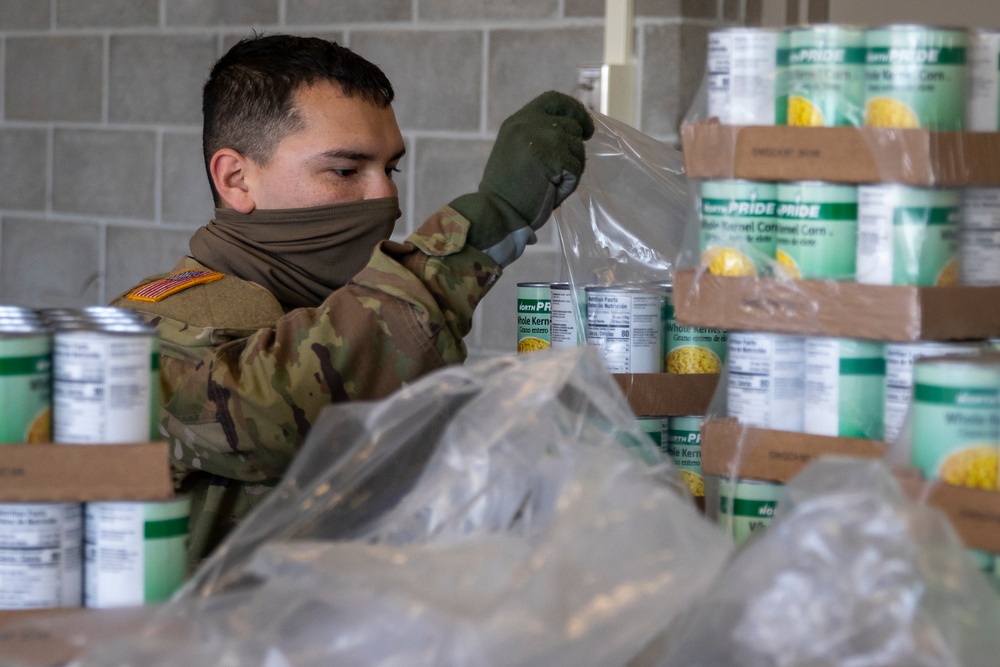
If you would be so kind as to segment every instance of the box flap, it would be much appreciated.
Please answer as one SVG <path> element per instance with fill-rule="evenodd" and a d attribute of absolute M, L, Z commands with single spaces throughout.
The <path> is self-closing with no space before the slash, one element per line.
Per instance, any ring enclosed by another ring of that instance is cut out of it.
<path fill-rule="evenodd" d="M 765 480 L 786 483 L 812 461 L 821 455 L 839 455 L 882 459 L 889 449 L 889 443 L 856 438 L 832 437 L 743 426 L 734 418 L 711 419 L 704 423 L 702 429 L 702 471 L 707 475 Z"/>
<path fill-rule="evenodd" d="M 984 303 L 1000 303 L 1000 286 L 917 287 L 868 285 L 847 282 L 716 276 L 704 271 L 686 269 L 675 272 L 675 317 L 684 325 L 726 329 L 861 338 L 889 341 L 976 339 L 1000 336 L 1000 308 L 982 308 Z"/>
<path fill-rule="evenodd" d="M 168 447 L 166 442 L 105 445 L 66 445 L 56 444 L 0 446 L 0 502 L 81 502 L 105 500 L 165 500 L 173 496 Z"/>
<path fill-rule="evenodd" d="M 613 376 L 626 398 L 635 416 L 700 416 L 706 413 L 719 379 L 719 374 L 689 374 L 648 373 L 646 374 L 614 374 Z"/>
<path fill-rule="evenodd" d="M 776 126 L 732 126 L 719 124 L 717 119 L 707 119 L 682 126 L 685 169 L 691 179 L 737 178 L 767 181 L 793 181 L 812 180 L 849 183 L 890 182 L 921 186 L 1000 185 L 1000 133 L 932 132 L 920 129 L 834 127 L 826 128 Z"/>

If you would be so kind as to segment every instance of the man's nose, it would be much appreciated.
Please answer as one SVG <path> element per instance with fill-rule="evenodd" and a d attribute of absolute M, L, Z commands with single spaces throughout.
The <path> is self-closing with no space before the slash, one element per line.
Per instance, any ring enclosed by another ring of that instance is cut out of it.
<path fill-rule="evenodd" d="M 369 183 L 365 195 L 365 199 L 373 199 L 398 196 L 398 188 L 396 184 L 389 175 L 375 176 Z"/>

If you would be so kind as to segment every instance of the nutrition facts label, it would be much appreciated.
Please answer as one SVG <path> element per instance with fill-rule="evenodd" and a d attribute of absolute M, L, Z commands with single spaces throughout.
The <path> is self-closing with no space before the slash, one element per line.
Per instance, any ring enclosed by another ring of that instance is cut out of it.
<path fill-rule="evenodd" d="M 804 339 L 800 337 L 774 334 L 730 332 L 728 358 L 728 413 L 745 425 L 789 431 L 800 431 L 802 427 Z"/>
<path fill-rule="evenodd" d="M 807 433 L 830 436 L 837 436 L 839 427 L 840 351 L 839 340 L 830 338 L 810 338 L 805 341 L 805 384 L 803 430 Z"/>
<path fill-rule="evenodd" d="M 144 531 L 144 512 L 141 503 L 89 503 L 86 508 L 86 528 L 85 551 L 86 568 L 85 591 L 85 606 L 93 608 L 102 608 L 143 604 L 145 584 Z"/>
<path fill-rule="evenodd" d="M 724 124 L 774 125 L 775 121 L 775 91 L 777 32 L 754 30 L 726 30 L 709 34 L 707 65 L 708 101 L 708 116 L 718 116 Z"/>
<path fill-rule="evenodd" d="M 19 504 L 0 504 L 0 609 L 7 610 L 81 606 L 82 582 L 81 552 L 82 506 L 76 503 L 60 504 Z"/>
<path fill-rule="evenodd" d="M 119 336 L 103 335 L 97 332 L 70 332 L 56 336 L 54 358 L 54 441 L 65 443 L 121 443 L 147 441 L 150 432 L 152 376 L 151 367 L 153 338 L 146 336 Z"/>
<path fill-rule="evenodd" d="M 891 188 L 861 186 L 858 190 L 858 229 L 856 279 L 858 283 L 890 285 L 893 281 L 893 218 L 895 199 Z"/>
<path fill-rule="evenodd" d="M 612 373 L 654 373 L 662 371 L 661 320 L 663 296 L 652 292 L 603 291 L 588 292 L 587 315 L 587 341 L 601 352 L 606 365 Z"/>

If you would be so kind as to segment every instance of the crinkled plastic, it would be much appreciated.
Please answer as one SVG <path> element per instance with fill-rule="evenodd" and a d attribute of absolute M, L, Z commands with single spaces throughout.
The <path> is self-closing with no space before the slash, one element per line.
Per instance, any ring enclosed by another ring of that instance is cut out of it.
<path fill-rule="evenodd" d="M 700 514 L 675 469 L 641 431 L 617 387 L 592 349 L 584 348 L 502 358 L 434 372 L 381 402 L 330 407 L 322 414 L 280 487 L 217 551 L 182 594 L 156 612 L 136 611 L 141 620 L 118 640 L 92 642 L 81 665 L 403 665 L 623 665 L 635 656 L 718 574 L 731 549 L 731 541 Z M 75 635 L 73 618 L 46 622 L 53 634 Z"/>
<path fill-rule="evenodd" d="M 948 520 L 935 508 L 909 501 L 883 463 L 830 457 L 811 465 L 785 487 L 773 524 L 742 547 L 718 578 L 668 633 L 659 667 L 887 667 L 894 666 L 953 667 L 995 664 L 1000 653 L 1000 597 L 964 551 Z"/>

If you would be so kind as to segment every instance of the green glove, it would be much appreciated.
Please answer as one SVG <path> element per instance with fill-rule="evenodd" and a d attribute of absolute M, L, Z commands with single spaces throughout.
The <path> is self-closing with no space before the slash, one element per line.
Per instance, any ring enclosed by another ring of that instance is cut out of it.
<path fill-rule="evenodd" d="M 575 189 L 584 169 L 585 157 L 584 141 L 594 134 L 594 125 L 586 108 L 577 100 L 560 92 L 550 91 L 537 97 L 502 123 L 477 192 L 461 196 L 451 202 L 451 206 L 472 223 L 466 243 L 482 251 L 504 268 L 522 254 L 526 246 L 536 242 L 535 232 L 547 221 L 551 214 Z"/>

